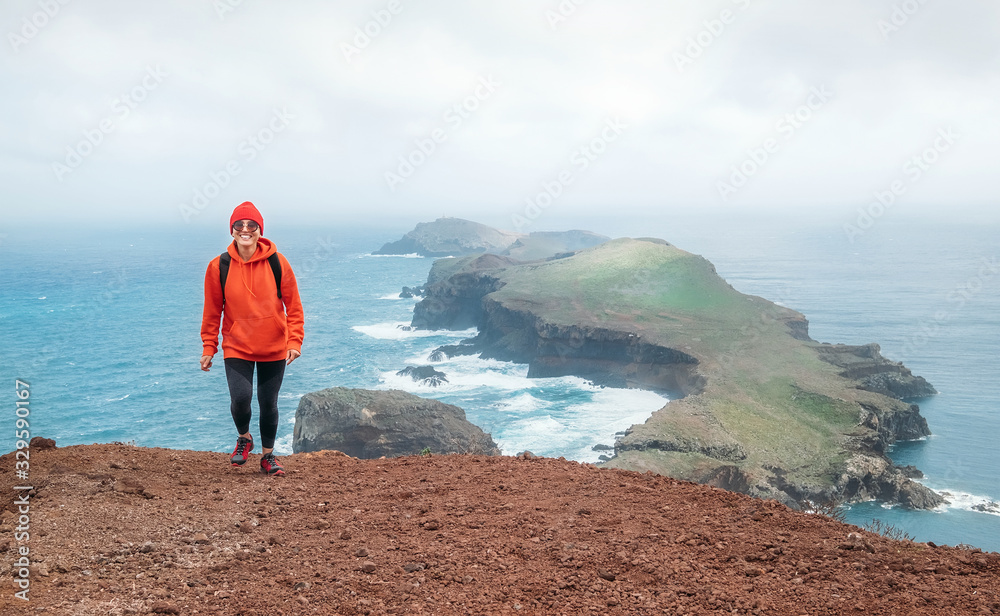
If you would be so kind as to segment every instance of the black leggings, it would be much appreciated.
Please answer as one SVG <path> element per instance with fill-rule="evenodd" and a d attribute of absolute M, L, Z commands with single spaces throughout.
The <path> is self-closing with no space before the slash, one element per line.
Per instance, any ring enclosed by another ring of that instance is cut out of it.
<path fill-rule="evenodd" d="M 231 398 L 231 413 L 240 435 L 248 433 L 252 414 L 251 403 L 253 388 L 253 375 L 255 364 L 258 368 L 258 379 L 257 396 L 260 409 L 259 425 L 262 448 L 273 448 L 279 420 L 277 401 L 286 362 L 282 360 L 267 362 L 256 362 L 235 358 L 226 358 L 224 361 Z"/>

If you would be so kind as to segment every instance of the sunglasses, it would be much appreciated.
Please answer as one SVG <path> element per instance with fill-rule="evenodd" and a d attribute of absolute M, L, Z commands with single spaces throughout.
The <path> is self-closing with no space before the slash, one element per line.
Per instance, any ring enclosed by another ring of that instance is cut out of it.
<path fill-rule="evenodd" d="M 246 229 L 252 232 L 258 230 L 259 226 L 255 221 L 249 220 L 244 220 L 240 221 L 236 221 L 231 228 L 235 231 L 239 231 L 245 228 Z"/>

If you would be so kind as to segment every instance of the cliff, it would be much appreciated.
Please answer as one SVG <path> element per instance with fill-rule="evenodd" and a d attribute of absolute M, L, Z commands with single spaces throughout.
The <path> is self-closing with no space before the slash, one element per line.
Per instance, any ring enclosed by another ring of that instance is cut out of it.
<path fill-rule="evenodd" d="M 944 500 L 894 466 L 884 453 L 893 442 L 930 434 L 918 408 L 894 396 L 934 394 L 927 382 L 880 355 L 877 345 L 857 347 L 819 344 L 808 337 L 808 322 L 802 314 L 760 298 L 739 293 L 718 276 L 711 263 L 660 240 L 617 239 L 557 260 L 526 264 L 484 262 L 472 257 L 445 265 L 447 278 L 435 263 L 425 299 L 416 305 L 412 325 L 431 329 L 479 327 L 479 335 L 466 346 L 488 357 L 529 363 L 529 376 L 577 375 L 605 385 L 649 388 L 672 393 L 676 399 L 618 440 L 610 467 L 646 470 L 778 500 L 787 504 L 877 499 L 916 508 L 933 508 Z"/>
<path fill-rule="evenodd" d="M 776 503 L 649 474 L 597 468 L 561 460 L 459 455 L 360 460 L 332 451 L 282 457 L 286 478 L 267 477 L 255 472 L 256 454 L 246 468 L 230 468 L 227 454 L 105 445 L 43 449 L 31 446 L 30 492 L 19 492 L 13 452 L 0 457 L 0 613 L 117 616 L 129 614 L 212 614 L 217 616 L 437 614 L 804 614 L 939 615 L 1000 613 L 1000 555 L 891 540 L 820 516 L 803 514 Z M 26 548 L 27 603 L 15 597 L 19 548 Z M 30 537 L 14 538 L 20 515 L 29 516 Z"/>

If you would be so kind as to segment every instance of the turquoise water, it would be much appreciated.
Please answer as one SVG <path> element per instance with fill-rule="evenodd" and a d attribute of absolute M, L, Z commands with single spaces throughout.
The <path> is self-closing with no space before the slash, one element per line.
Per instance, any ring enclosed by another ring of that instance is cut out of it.
<path fill-rule="evenodd" d="M 870 504 L 856 505 L 847 512 L 851 522 L 862 524 L 877 516 L 920 539 L 1000 550 L 1000 516 L 972 511 L 972 505 L 1000 499 L 1000 463 L 992 448 L 1000 435 L 1000 387 L 996 382 L 1000 341 L 1000 277 L 989 273 L 997 255 L 997 229 L 892 225 L 888 220 L 852 244 L 837 226 L 796 229 L 790 224 L 728 225 L 705 222 L 622 228 L 622 234 L 659 236 L 709 259 L 736 289 L 776 301 L 807 314 L 814 339 L 850 343 L 880 342 L 885 356 L 904 363 L 937 387 L 942 394 L 919 402 L 935 435 L 924 441 L 898 445 L 892 454 L 897 461 L 923 469 L 929 487 L 950 492 L 953 505 L 936 512 L 912 512 Z M 3 336 L 2 373 L 12 400 L 14 377 L 31 383 L 32 434 L 55 438 L 60 445 L 122 441 L 148 446 L 229 452 L 234 437 L 221 361 L 209 374 L 198 370 L 202 286 L 206 262 L 226 248 L 227 237 L 186 229 L 170 233 L 171 241 L 145 231 L 83 232 L 54 246 L 51 239 L 10 232 L 0 249 L 9 267 L 0 272 L 0 332 Z M 290 454 L 294 409 L 301 394 L 327 387 L 401 388 L 462 406 L 471 421 L 491 433 L 508 455 L 528 448 L 537 454 L 595 461 L 594 444 L 612 444 L 616 433 L 646 418 L 666 400 L 650 392 L 596 388 L 577 378 L 526 379 L 526 366 L 458 357 L 438 366 L 450 379 L 441 389 L 419 386 L 394 374 L 404 366 L 424 363 L 434 347 L 459 340 L 473 332 L 406 332 L 397 326 L 408 322 L 414 301 L 395 298 L 400 288 L 424 282 L 431 259 L 369 256 L 370 251 L 408 231 L 409 223 L 395 231 L 296 229 L 269 235 L 295 268 L 307 317 L 304 355 L 287 369 L 282 391 L 278 454 Z M 0 451 L 13 449 L 12 439 Z"/>

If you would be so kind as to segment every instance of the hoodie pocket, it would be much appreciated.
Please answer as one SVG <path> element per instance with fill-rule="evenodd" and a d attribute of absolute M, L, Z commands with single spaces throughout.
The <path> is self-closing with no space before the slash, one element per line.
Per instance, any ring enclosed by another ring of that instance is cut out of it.
<path fill-rule="evenodd" d="M 257 356 L 272 355 L 286 351 L 286 334 L 284 326 L 273 316 L 245 319 L 234 321 L 228 333 L 223 332 L 223 345 L 242 355 Z"/>

